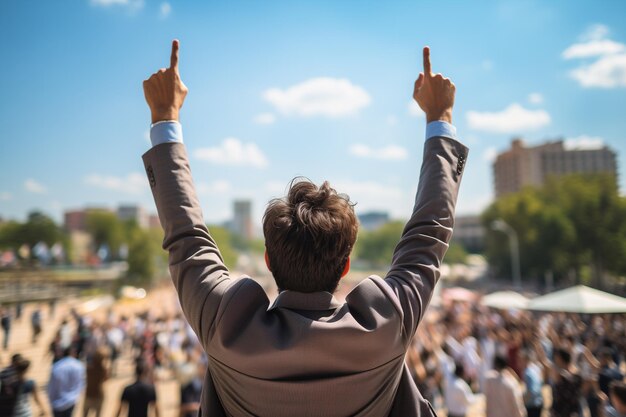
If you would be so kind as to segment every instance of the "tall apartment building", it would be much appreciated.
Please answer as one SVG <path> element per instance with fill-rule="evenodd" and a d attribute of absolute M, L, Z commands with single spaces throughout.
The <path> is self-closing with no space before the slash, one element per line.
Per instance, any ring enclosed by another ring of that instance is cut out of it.
<path fill-rule="evenodd" d="M 236 234 L 244 238 L 249 239 L 253 238 L 252 209 L 252 202 L 249 200 L 236 200 L 234 203 L 234 217 L 232 223 L 232 231 Z"/>
<path fill-rule="evenodd" d="M 508 193 L 516 192 L 526 186 L 542 186 L 548 176 L 558 176 L 575 173 L 607 173 L 614 174 L 617 180 L 617 172 L 616 153 L 606 146 L 591 148 L 567 148 L 563 140 L 549 142 L 533 147 L 527 147 L 521 139 L 514 139 L 509 150 L 503 152 L 498 155 L 493 165 L 496 198 Z"/>

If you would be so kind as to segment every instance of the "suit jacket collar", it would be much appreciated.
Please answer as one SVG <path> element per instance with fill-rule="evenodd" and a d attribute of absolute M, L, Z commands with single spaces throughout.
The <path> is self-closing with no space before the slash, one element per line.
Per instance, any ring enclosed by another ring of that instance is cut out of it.
<path fill-rule="evenodd" d="M 300 310 L 316 310 L 320 311 L 336 309 L 343 304 L 334 298 L 333 294 L 324 291 L 309 293 L 304 293 L 295 291 L 283 290 L 278 296 L 272 305 L 269 310 L 276 308 L 286 308 Z"/>

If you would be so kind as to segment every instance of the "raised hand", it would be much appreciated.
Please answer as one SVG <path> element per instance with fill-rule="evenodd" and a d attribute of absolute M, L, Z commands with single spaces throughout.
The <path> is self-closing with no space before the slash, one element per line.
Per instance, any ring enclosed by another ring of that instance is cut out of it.
<path fill-rule="evenodd" d="M 179 120 L 179 111 L 183 104 L 188 91 L 187 87 L 181 80 L 178 67 L 179 55 L 179 41 L 175 39 L 172 43 L 170 66 L 168 69 L 162 68 L 143 82 L 144 95 L 151 110 L 152 118 L 152 123 L 165 120 Z"/>
<path fill-rule="evenodd" d="M 451 123 L 456 89 L 454 83 L 449 79 L 444 77 L 439 72 L 435 75 L 431 72 L 430 53 L 429 47 L 424 47 L 423 52 L 423 63 L 424 71 L 419 76 L 415 83 L 413 97 L 420 107 L 425 112 L 427 121 L 428 122 L 439 120 Z"/>

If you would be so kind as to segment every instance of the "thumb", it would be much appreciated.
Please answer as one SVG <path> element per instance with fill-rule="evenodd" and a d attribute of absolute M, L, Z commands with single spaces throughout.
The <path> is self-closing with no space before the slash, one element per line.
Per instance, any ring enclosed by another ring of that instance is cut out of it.
<path fill-rule="evenodd" d="M 424 74 L 422 73 L 420 73 L 418 78 L 415 83 L 415 88 L 417 89 L 421 88 L 424 82 Z"/>

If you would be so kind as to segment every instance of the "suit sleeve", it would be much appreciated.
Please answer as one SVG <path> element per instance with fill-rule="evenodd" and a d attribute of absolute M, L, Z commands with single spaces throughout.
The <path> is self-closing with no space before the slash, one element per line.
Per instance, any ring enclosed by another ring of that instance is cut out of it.
<path fill-rule="evenodd" d="M 400 240 L 395 249 L 390 270 L 384 280 L 391 287 L 400 304 L 403 321 L 403 331 L 407 344 L 411 340 L 430 300 L 436 284 L 440 276 L 440 268 L 452 234 L 456 201 L 468 150 L 465 146 L 453 139 L 442 137 L 432 137 L 425 142 L 424 154 L 414 208 L 410 219 L 405 226 Z"/>
<path fill-rule="evenodd" d="M 164 234 L 163 248 L 169 252 L 169 263 L 170 273 L 186 318 L 202 343 L 206 345 L 210 330 L 215 320 L 222 297 L 231 283 L 228 270 L 219 251 L 204 222 L 202 213 L 193 182 L 185 147 L 182 143 L 164 143 L 155 146 L 142 156 Z"/>

